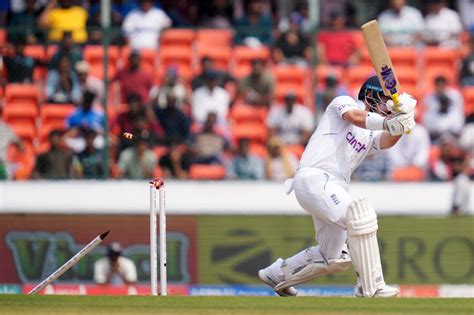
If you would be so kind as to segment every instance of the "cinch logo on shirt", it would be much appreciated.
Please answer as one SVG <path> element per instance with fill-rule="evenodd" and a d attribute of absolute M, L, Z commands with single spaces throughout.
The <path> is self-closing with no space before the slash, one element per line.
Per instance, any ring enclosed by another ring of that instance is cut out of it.
<path fill-rule="evenodd" d="M 366 150 L 366 145 L 360 142 L 356 139 L 355 135 L 352 134 L 352 132 L 348 132 L 346 136 L 346 139 L 349 144 L 350 145 L 351 145 L 356 152 L 359 153 L 363 150 Z"/>

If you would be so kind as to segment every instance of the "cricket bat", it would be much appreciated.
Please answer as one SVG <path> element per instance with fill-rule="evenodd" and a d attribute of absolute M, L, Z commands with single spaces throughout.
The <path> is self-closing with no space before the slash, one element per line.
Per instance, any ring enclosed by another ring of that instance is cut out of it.
<path fill-rule="evenodd" d="M 380 29 L 377 20 L 372 20 L 361 26 L 365 42 L 374 68 L 377 74 L 380 83 L 383 89 L 384 95 L 391 97 L 398 112 L 398 99 L 400 88 L 399 80 L 398 80 Z"/>

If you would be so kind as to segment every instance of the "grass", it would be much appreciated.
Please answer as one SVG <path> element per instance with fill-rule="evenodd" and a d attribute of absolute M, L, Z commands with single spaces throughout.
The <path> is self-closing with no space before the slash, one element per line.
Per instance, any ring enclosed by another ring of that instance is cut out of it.
<path fill-rule="evenodd" d="M 332 315 L 349 314 L 388 314 L 392 315 L 399 314 L 420 315 L 424 314 L 441 315 L 474 314 L 474 299 L 424 299 L 406 298 L 381 299 L 333 298 L 300 297 L 296 298 L 261 297 L 181 297 L 177 296 L 163 297 L 137 296 L 52 296 L 0 295 L 0 314 L 4 315 L 17 314 L 43 314 L 47 315 L 58 314 L 82 314 L 178 314 L 244 314 L 248 315 L 259 314 L 328 314 Z"/>

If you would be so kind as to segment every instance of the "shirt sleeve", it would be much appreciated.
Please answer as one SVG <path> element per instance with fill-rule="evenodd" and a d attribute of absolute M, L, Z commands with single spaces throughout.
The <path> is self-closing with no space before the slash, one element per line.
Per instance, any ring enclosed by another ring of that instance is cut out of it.
<path fill-rule="evenodd" d="M 99 259 L 101 260 L 96 261 L 94 265 L 94 281 L 99 284 L 105 284 L 106 282 L 108 271 L 107 265 L 103 259 Z"/>
<path fill-rule="evenodd" d="M 328 107 L 328 109 L 334 112 L 341 118 L 347 112 L 351 110 L 361 110 L 356 101 L 352 98 L 348 96 L 340 96 L 333 100 Z"/>
<path fill-rule="evenodd" d="M 129 258 L 121 257 L 123 258 L 122 270 L 124 278 L 129 282 L 136 282 L 137 280 L 137 274 L 136 267 L 132 260 L 128 259 Z"/>
<path fill-rule="evenodd" d="M 381 137 L 383 133 L 383 131 L 370 131 L 370 136 L 372 139 L 371 141 L 369 150 L 368 155 L 371 155 L 381 151 L 380 145 Z"/>

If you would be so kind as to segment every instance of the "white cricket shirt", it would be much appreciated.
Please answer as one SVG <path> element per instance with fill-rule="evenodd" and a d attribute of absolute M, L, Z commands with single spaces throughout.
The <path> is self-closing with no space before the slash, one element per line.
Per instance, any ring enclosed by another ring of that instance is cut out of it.
<path fill-rule="evenodd" d="M 307 145 L 300 161 L 299 168 L 317 168 L 325 171 L 339 179 L 349 183 L 352 172 L 360 165 L 367 155 L 372 154 L 380 150 L 380 138 L 383 131 L 370 131 L 356 126 L 342 119 L 342 115 L 349 110 L 364 110 L 364 106 L 362 102 L 357 102 L 352 98 L 348 96 L 338 96 L 328 106 L 322 118 L 318 127 L 311 137 Z"/>

